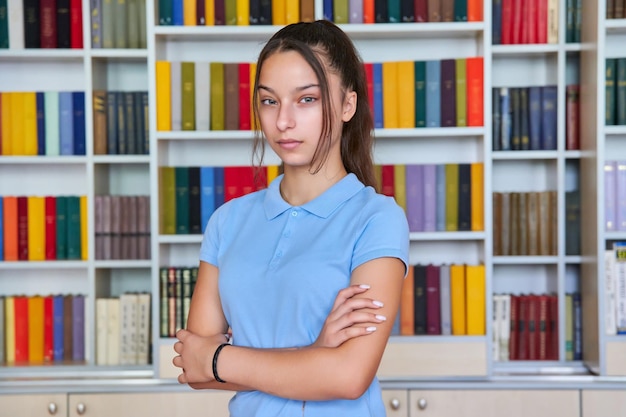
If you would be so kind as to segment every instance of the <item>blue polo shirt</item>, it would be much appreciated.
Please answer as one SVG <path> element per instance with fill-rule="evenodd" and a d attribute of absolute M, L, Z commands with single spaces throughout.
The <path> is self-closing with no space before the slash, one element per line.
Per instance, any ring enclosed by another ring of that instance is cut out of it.
<path fill-rule="evenodd" d="M 373 188 L 364 186 L 354 174 L 349 174 L 317 198 L 301 206 L 292 206 L 282 199 L 279 189 L 282 175 L 275 179 L 268 188 L 230 201 L 218 208 L 208 222 L 200 251 L 200 260 L 219 267 L 219 291 L 225 316 L 233 331 L 233 341 L 235 345 L 259 348 L 277 348 L 307 346 L 316 340 L 338 292 L 349 285 L 352 271 L 361 264 L 379 257 L 397 257 L 408 266 L 409 231 L 405 214 L 392 198 L 377 194 Z M 255 391 L 237 393 L 228 406 L 232 417 L 269 417 L 386 416 L 379 385 L 375 378 L 365 395 L 355 400 L 309 401 L 290 400 Z"/>

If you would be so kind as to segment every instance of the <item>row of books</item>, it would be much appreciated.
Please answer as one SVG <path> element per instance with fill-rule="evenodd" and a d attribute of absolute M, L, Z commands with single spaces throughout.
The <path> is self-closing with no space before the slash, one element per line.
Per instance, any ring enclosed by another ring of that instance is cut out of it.
<path fill-rule="evenodd" d="M 559 0 L 492 0 L 492 41 L 493 45 L 506 44 L 553 44 L 558 43 L 559 21 Z M 575 17 L 581 14 L 574 12 L 573 17 L 580 28 L 580 18 Z M 581 0 L 577 0 L 580 9 Z"/>
<path fill-rule="evenodd" d="M 91 44 L 92 48 L 124 48 L 145 49 L 147 44 L 146 17 L 146 0 L 127 0 L 121 1 L 99 0 L 90 0 L 91 22 Z"/>
<path fill-rule="evenodd" d="M 554 294 L 493 294 L 493 356 L 498 361 L 527 360 L 559 360 L 559 340 L 558 297 Z M 565 361 L 582 360 L 582 332 L 581 299 L 580 292 L 565 293 L 564 327 Z"/>
<path fill-rule="evenodd" d="M 149 155 L 149 126 L 148 91 L 116 91 L 94 90 L 93 94 L 94 154 L 99 155 L 107 154 L 112 155 Z"/>
<path fill-rule="evenodd" d="M 216 208 L 225 202 L 265 187 L 277 176 L 278 166 L 259 167 L 245 166 L 229 166 L 225 167 L 209 166 L 176 166 L 161 166 L 159 170 L 160 204 L 160 230 L 162 234 L 202 234 L 210 216 Z"/>
<path fill-rule="evenodd" d="M 606 19 L 621 19 L 626 18 L 626 1 L 622 0 L 606 0 Z"/>
<path fill-rule="evenodd" d="M 626 242 L 620 241 L 616 241 L 606 250 L 604 255 L 605 271 L 604 280 L 605 302 L 604 321 L 606 335 L 626 334 Z"/>
<path fill-rule="evenodd" d="M 557 192 L 552 190 L 536 192 L 493 192 L 493 256 L 553 256 L 557 255 L 558 236 L 557 231 Z"/>
<path fill-rule="evenodd" d="M 81 0 L 0 0 L 0 48 L 22 49 L 27 48 L 69 48 L 78 49 L 83 48 L 82 5 Z"/>
<path fill-rule="evenodd" d="M 123 259 L 151 259 L 150 240 L 150 195 L 96 195 L 94 201 L 95 211 L 95 259 L 100 260 Z"/>
<path fill-rule="evenodd" d="M 6 156 L 13 155 L 45 156 L 68 155 L 85 155 L 85 93 L 81 91 L 48 91 L 44 92 L 0 92 L 0 155 Z"/>
<path fill-rule="evenodd" d="M 0 261 L 38 261 L 61 260 L 87 260 L 87 201 L 86 196 L 67 195 L 69 196 L 0 196 L 0 244 Z"/>
<path fill-rule="evenodd" d="M 482 21 L 482 0 L 418 0 L 414 1 L 382 0 L 325 0 L 323 4 L 323 15 L 325 19 L 333 21 L 338 24 L 353 23 L 395 23 L 418 22 L 447 22 Z"/>
<path fill-rule="evenodd" d="M 485 265 L 468 265 L 454 264 L 448 265 L 418 264 L 409 267 L 408 274 L 403 283 L 398 323 L 393 333 L 401 335 L 482 335 L 486 334 L 485 299 Z"/>
<path fill-rule="evenodd" d="M 605 86 L 606 90 L 605 105 L 605 123 L 607 126 L 614 125 L 626 125 L 626 57 L 622 58 L 606 58 L 606 71 Z"/>
<path fill-rule="evenodd" d="M 368 83 L 368 95 L 376 128 L 406 128 L 483 126 L 483 57 L 438 60 L 364 63 Z M 251 87 L 254 82 L 255 64 L 244 63 L 156 61 L 157 130 L 163 131 L 196 130 L 248 130 L 252 128 Z"/>
<path fill-rule="evenodd" d="M 604 218 L 606 231 L 626 231 L 626 160 L 607 160 L 604 164 Z"/>
<path fill-rule="evenodd" d="M 493 87 L 492 92 L 492 127 L 493 132 L 492 143 L 494 151 L 527 150 L 557 150 L 557 115 L 558 91 L 557 86 L 548 86 L 514 87 Z"/>
<path fill-rule="evenodd" d="M 190 302 L 197 279 L 198 271 L 198 267 L 178 266 L 171 266 L 167 267 L 161 267 L 159 271 L 159 287 L 160 317 L 159 328 L 161 337 L 174 337 L 177 330 L 182 328 L 186 328 Z"/>
<path fill-rule="evenodd" d="M 95 306 L 95 326 L 96 340 L 95 361 L 96 365 L 146 365 L 151 363 L 151 301 L 151 293 L 124 293 L 117 297 L 97 298 Z"/>
<path fill-rule="evenodd" d="M 7 365 L 22 365 L 26 364 L 37 365 L 52 362 L 83 362 L 85 358 L 85 296 L 81 294 L 61 294 L 59 295 L 8 295 L 0 296 L 0 362 Z"/>
<path fill-rule="evenodd" d="M 395 198 L 397 203 L 405 210 L 409 226 L 410 232 L 459 231 L 484 231 L 483 163 L 470 163 L 451 164 L 411 164 L 385 165 L 381 166 L 380 181 L 382 193 Z"/>

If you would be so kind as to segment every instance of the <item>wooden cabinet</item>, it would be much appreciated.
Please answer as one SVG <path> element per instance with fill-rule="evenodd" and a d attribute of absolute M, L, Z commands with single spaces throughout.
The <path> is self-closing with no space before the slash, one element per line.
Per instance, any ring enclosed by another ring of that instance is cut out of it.
<path fill-rule="evenodd" d="M 581 394 L 582 398 L 582 405 L 581 409 L 582 417 L 610 417 L 626 415 L 626 391 L 614 389 L 615 390 L 583 390 Z"/>
<path fill-rule="evenodd" d="M 408 391 L 400 389 L 398 390 L 383 390 L 383 402 L 384 402 L 387 414 L 387 417 L 408 417 Z"/>
<path fill-rule="evenodd" d="M 16 394 L 14 395 L 0 395 L 0 417 L 39 417 L 60 416 L 62 417 L 67 415 L 67 394 Z"/>
<path fill-rule="evenodd" d="M 409 395 L 409 417 L 518 417 L 581 417 L 579 398 L 580 394 L 578 390 L 453 390 L 410 390 Z"/>

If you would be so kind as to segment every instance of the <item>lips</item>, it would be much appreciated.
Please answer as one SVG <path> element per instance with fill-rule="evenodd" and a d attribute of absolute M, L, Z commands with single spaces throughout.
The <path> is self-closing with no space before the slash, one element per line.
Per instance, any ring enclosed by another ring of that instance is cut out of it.
<path fill-rule="evenodd" d="M 285 140 L 280 140 L 277 142 L 278 144 L 281 148 L 290 150 L 295 148 L 299 146 L 302 142 L 300 141 L 289 139 L 283 139 Z"/>

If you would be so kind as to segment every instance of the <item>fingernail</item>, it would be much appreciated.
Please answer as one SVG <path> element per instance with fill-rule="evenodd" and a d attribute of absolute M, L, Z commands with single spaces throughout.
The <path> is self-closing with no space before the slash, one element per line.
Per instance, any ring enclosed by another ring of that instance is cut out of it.
<path fill-rule="evenodd" d="M 382 315 L 377 315 L 375 316 L 377 320 L 384 321 L 386 320 L 386 316 Z"/>
<path fill-rule="evenodd" d="M 373 303 L 375 306 L 382 307 L 384 304 L 382 302 L 375 300 L 374 299 Z"/>
<path fill-rule="evenodd" d="M 370 287 L 370 285 L 366 284 L 360 284 L 359 287 L 365 289 L 369 289 Z"/>
<path fill-rule="evenodd" d="M 369 326 L 371 327 L 367 327 L 366 330 L 368 332 L 374 332 L 377 328 L 374 326 Z"/>

